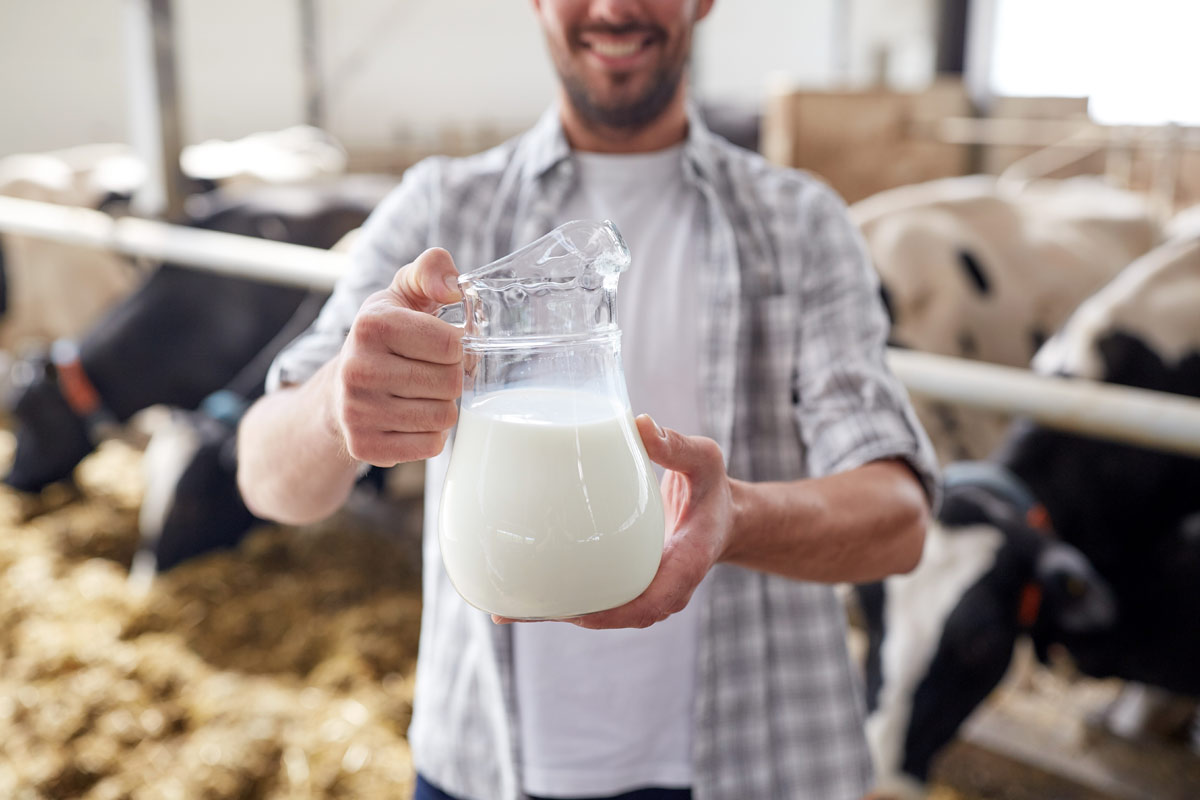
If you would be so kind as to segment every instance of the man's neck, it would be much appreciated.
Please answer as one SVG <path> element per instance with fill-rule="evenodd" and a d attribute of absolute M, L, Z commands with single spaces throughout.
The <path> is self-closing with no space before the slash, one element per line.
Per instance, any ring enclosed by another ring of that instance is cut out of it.
<path fill-rule="evenodd" d="M 572 105 L 565 91 L 560 91 L 560 115 L 565 135 L 572 148 L 579 151 L 603 153 L 641 153 L 661 150 L 683 142 L 687 135 L 688 125 L 685 102 L 686 96 L 682 83 L 673 99 L 661 115 L 646 126 L 633 130 L 616 129 L 598 125 L 584 118 Z"/>

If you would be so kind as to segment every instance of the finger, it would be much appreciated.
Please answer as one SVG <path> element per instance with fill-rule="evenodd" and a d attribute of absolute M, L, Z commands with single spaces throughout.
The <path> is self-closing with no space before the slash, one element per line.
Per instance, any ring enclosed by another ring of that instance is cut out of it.
<path fill-rule="evenodd" d="M 577 617 L 566 621 L 586 629 L 645 628 L 663 620 L 685 607 L 690 593 L 682 590 L 672 592 L 681 598 L 677 604 L 675 600 L 668 601 L 663 594 L 664 590 L 660 588 L 620 607 Z"/>
<path fill-rule="evenodd" d="M 348 433 L 345 440 L 348 454 L 354 459 L 380 467 L 390 467 L 400 463 L 433 458 L 440 454 L 445 445 L 447 437 L 444 432 L 406 433 L 384 432 L 377 431 L 367 434 Z"/>
<path fill-rule="evenodd" d="M 380 345 L 398 356 L 439 364 L 456 364 L 462 361 L 462 329 L 428 314 L 410 309 L 391 302 L 375 302 L 354 321 L 354 335 L 359 343 L 368 349 L 377 349 Z"/>
<path fill-rule="evenodd" d="M 648 455 L 652 461 L 667 469 L 692 477 L 706 476 L 719 464 L 723 469 L 723 456 L 719 446 L 713 440 L 703 437 L 689 437 L 670 429 L 663 429 L 648 415 L 642 414 L 635 420 Z"/>
<path fill-rule="evenodd" d="M 380 402 L 387 397 L 421 400 L 455 400 L 462 394 L 463 370 L 458 364 L 442 365 L 385 354 L 365 356 L 348 360 L 342 366 L 341 378 L 348 401 Z"/>
<path fill-rule="evenodd" d="M 391 393 L 396 397 L 433 400 L 454 400 L 461 396 L 463 381 L 462 367 L 455 365 L 441 365 L 407 359 L 400 359 L 401 378 L 391 388 Z"/>
<path fill-rule="evenodd" d="M 387 395 L 380 398 L 379 402 L 361 404 L 361 411 L 358 406 L 348 409 L 357 427 L 385 432 L 408 433 L 441 432 L 448 430 L 456 424 L 458 415 L 457 405 L 452 400 L 437 400 L 402 398 Z"/>
<path fill-rule="evenodd" d="M 407 307 L 418 311 L 431 312 L 441 305 L 459 301 L 462 295 L 457 285 L 458 271 L 449 253 L 441 248 L 430 248 L 422 253 L 416 260 L 398 270 L 391 283 L 390 289 L 400 302 Z"/>

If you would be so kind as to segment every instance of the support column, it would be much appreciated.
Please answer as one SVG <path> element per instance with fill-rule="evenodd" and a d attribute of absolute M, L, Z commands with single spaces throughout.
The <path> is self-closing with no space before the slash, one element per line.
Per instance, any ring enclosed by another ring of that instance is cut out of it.
<path fill-rule="evenodd" d="M 133 210 L 140 216 L 180 220 L 183 216 L 183 202 L 187 193 L 185 180 L 180 165 L 182 138 L 175 58 L 175 44 L 172 25 L 171 0 L 125 0 L 128 84 L 130 89 L 130 125 L 132 142 L 147 168 L 147 182 L 133 197 Z"/>
<path fill-rule="evenodd" d="M 320 69 L 320 55 L 318 25 L 318 0 L 298 0 L 299 8 L 301 59 L 304 87 L 305 107 L 305 123 L 323 129 L 325 120 L 324 93 Z"/>

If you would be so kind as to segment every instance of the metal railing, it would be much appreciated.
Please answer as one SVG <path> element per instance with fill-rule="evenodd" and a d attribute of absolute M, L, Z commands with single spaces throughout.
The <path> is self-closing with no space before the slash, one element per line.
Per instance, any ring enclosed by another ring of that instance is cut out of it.
<path fill-rule="evenodd" d="M 132 256 L 172 262 L 212 272 L 273 283 L 317 289 L 330 289 L 344 269 L 346 254 L 251 237 L 192 228 L 130 217 L 115 219 L 100 211 L 0 196 L 0 232 L 43 238 L 84 247 L 109 250 Z"/>
<path fill-rule="evenodd" d="M 1200 457 L 1200 399 L 1106 384 L 1084 379 L 1040 376 L 1027 370 L 906 350 L 889 350 L 889 365 L 912 394 L 958 405 L 1030 417 L 1047 426 L 1093 436 Z M 346 255 L 307 247 L 132 218 L 114 219 L 99 211 L 0 197 L 0 232 L 31 236 L 185 265 L 213 272 L 280 284 L 330 290 L 346 265 Z"/>
<path fill-rule="evenodd" d="M 890 367 L 911 394 L 958 405 L 1032 418 L 1047 426 L 1071 432 L 1200 457 L 1200 399 L 1076 378 L 1043 376 L 1023 369 L 907 350 L 890 349 L 888 355 Z"/>

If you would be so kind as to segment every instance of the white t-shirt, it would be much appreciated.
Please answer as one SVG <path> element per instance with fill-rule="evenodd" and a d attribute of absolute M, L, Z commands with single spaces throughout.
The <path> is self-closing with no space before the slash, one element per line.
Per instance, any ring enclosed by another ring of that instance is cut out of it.
<path fill-rule="evenodd" d="M 563 798 L 612 794 L 647 786 L 686 787 L 692 783 L 691 745 L 701 586 L 685 610 L 645 630 L 590 631 L 565 623 L 518 623 L 513 630 L 514 672 L 525 792 Z M 630 155 L 575 153 L 579 182 L 562 210 L 561 223 L 571 219 L 613 220 L 633 253 L 631 268 L 619 279 L 617 320 L 622 332 L 622 358 L 633 414 L 648 413 L 661 425 L 692 435 L 701 433 L 698 377 L 700 347 L 692 266 L 701 237 L 702 210 L 697 193 L 684 182 L 682 145 L 654 153 Z"/>

